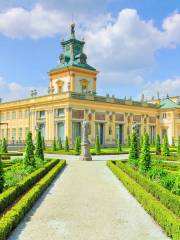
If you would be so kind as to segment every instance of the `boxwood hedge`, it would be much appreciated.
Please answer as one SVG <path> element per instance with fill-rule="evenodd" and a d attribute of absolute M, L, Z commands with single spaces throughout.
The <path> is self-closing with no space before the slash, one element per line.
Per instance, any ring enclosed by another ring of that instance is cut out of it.
<path fill-rule="evenodd" d="M 35 202 L 40 196 L 47 187 L 48 187 L 59 172 L 65 165 L 66 164 L 65 160 L 61 160 L 58 164 L 51 169 L 33 188 L 29 190 L 29 192 L 24 195 L 4 216 L 0 219 L 0 239 L 3 240 L 7 239 L 7 237 L 10 233 L 18 224 Z"/>
<path fill-rule="evenodd" d="M 108 166 L 112 171 L 124 185 L 128 190 L 142 205 L 147 212 L 158 222 L 160 226 L 164 229 L 168 236 L 172 237 L 173 240 L 179 240 L 180 238 L 180 222 L 177 216 L 174 214 L 168 209 L 149 193 L 145 190 L 137 183 L 125 173 L 117 166 L 111 161 L 108 161 L 107 164 Z"/>
<path fill-rule="evenodd" d="M 138 172 L 133 169 L 126 164 L 120 161 L 116 161 L 116 165 L 121 168 L 124 172 L 132 178 L 139 184 L 147 191 L 150 193 L 163 204 L 169 209 L 173 212 L 179 217 L 180 217 L 180 197 L 173 194 L 169 191 L 161 186 L 157 183 L 145 177 Z"/>
<path fill-rule="evenodd" d="M 25 192 L 30 188 L 38 181 L 51 169 L 57 164 L 58 164 L 59 160 L 57 159 L 53 160 L 52 160 L 46 164 L 41 168 L 40 168 L 24 178 L 25 179 L 15 186 L 8 189 L 1 194 L 0 195 L 0 212 L 1 212 L 6 208 L 12 204 L 19 196 Z"/>

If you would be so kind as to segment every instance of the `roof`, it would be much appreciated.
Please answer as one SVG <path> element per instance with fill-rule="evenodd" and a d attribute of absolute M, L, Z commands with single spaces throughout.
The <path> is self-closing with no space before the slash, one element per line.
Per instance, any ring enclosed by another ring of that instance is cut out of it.
<path fill-rule="evenodd" d="M 73 66 L 82 68 L 90 70 L 97 70 L 95 68 L 86 63 L 87 64 L 73 63 L 68 63 L 70 64 L 64 63 L 66 64 L 61 65 L 63 64 L 57 66 L 56 68 L 50 70 L 49 72 L 52 72 L 57 70 L 64 69 L 64 68 Z"/>
<path fill-rule="evenodd" d="M 160 104 L 160 108 L 163 109 L 171 109 L 180 108 L 180 105 L 171 100 L 171 99 L 168 98 L 166 99 L 161 100 Z"/>

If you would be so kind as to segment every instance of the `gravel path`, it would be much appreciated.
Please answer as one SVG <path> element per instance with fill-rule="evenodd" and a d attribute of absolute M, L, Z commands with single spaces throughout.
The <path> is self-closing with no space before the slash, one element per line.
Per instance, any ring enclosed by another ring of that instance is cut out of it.
<path fill-rule="evenodd" d="M 138 203 L 127 191 L 106 166 L 104 161 L 91 161 L 93 162 L 72 161 L 68 161 L 68 165 L 65 169 L 43 195 L 21 223 L 13 232 L 9 240 L 58 240 L 147 240 L 165 240 L 169 239 L 165 235 L 160 228 Z"/>

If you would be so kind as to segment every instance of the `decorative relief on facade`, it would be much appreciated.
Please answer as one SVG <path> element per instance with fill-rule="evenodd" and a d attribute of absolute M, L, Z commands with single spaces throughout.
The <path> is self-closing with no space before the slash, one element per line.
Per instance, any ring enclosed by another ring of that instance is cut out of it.
<path fill-rule="evenodd" d="M 133 115 L 133 121 L 137 122 L 141 122 L 141 115 Z"/>
<path fill-rule="evenodd" d="M 95 120 L 104 121 L 105 121 L 105 113 L 101 112 L 95 112 Z"/>
<path fill-rule="evenodd" d="M 149 116 L 149 123 L 154 124 L 156 123 L 156 117 L 154 116 Z"/>
<path fill-rule="evenodd" d="M 117 113 L 116 115 L 115 113 L 115 121 L 118 121 L 123 122 L 124 120 L 124 114 Z"/>
<path fill-rule="evenodd" d="M 73 109 L 72 112 L 72 118 L 75 119 L 84 119 L 84 110 L 77 110 Z"/>

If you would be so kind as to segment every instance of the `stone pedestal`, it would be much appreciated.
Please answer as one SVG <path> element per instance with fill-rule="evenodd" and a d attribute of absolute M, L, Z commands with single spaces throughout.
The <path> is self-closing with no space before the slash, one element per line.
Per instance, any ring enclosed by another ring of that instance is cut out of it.
<path fill-rule="evenodd" d="M 89 123 L 86 121 L 84 121 L 82 126 L 83 134 L 81 144 L 81 151 L 80 160 L 91 161 L 92 159 L 92 157 L 90 153 L 90 143 L 88 139 L 89 129 Z"/>

